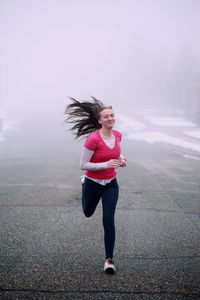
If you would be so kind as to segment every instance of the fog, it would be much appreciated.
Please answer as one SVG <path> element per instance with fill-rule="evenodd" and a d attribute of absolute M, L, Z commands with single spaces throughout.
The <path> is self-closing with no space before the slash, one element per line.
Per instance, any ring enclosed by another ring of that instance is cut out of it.
<path fill-rule="evenodd" d="M 188 92 L 187 87 L 200 81 L 200 46 L 199 35 L 200 21 L 199 17 L 200 5 L 200 0 L 169 0 L 165 1 L 155 0 L 113 0 L 107 1 L 83 0 L 45 0 L 41 1 L 13 0 L 0 0 L 0 34 L 1 38 L 0 59 L 0 111 L 5 111 L 9 119 L 18 122 L 18 127 L 9 138 L 11 143 L 18 140 L 25 146 L 34 149 L 40 148 L 39 144 L 48 145 L 55 143 L 60 147 L 67 147 L 61 143 L 73 139 L 67 126 L 63 124 L 65 107 L 69 102 L 68 95 L 84 101 L 93 95 L 107 104 L 111 104 L 118 113 L 122 112 L 130 116 L 136 110 L 158 109 L 163 111 L 176 113 L 182 109 L 184 115 L 184 105 Z M 44 152 L 49 152 L 47 145 Z"/>

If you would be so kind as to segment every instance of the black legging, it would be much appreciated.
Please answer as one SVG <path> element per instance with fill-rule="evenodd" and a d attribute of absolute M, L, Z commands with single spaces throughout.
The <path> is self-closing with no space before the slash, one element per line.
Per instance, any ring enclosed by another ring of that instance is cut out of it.
<path fill-rule="evenodd" d="M 116 178 L 106 185 L 102 185 L 93 181 L 86 177 L 84 182 L 82 186 L 82 199 L 83 211 L 86 217 L 92 216 L 99 202 L 100 198 L 102 198 L 103 214 L 104 238 L 106 258 L 113 258 L 113 252 L 115 240 L 115 232 L 114 215 L 117 202 L 118 198 L 118 184 Z"/>

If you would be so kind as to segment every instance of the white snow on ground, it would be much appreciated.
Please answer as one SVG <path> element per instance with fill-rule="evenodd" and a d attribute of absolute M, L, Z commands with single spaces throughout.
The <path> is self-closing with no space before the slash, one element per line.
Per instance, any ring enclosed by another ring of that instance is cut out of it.
<path fill-rule="evenodd" d="M 121 125 L 119 125 L 122 131 L 133 131 L 131 130 L 138 131 L 142 130 L 148 127 L 143 123 L 133 119 L 121 114 L 116 114 L 116 118 L 117 122 Z"/>
<path fill-rule="evenodd" d="M 148 131 L 150 132 L 142 132 L 134 134 L 135 133 L 129 133 L 126 138 L 138 140 L 143 140 L 147 142 L 152 144 L 158 142 L 162 142 L 173 145 L 181 147 L 187 149 L 195 151 L 200 152 L 200 143 L 198 144 L 191 143 L 183 140 L 172 137 L 161 132 L 154 132 Z"/>
<path fill-rule="evenodd" d="M 175 128 L 174 133 L 184 133 L 193 137 L 200 139 L 200 129 L 197 125 L 182 118 L 161 117 L 151 116 L 147 115 L 144 122 L 147 120 L 147 124 L 149 125 L 151 124 L 159 126 L 159 131 L 155 131 L 147 130 L 147 127 L 143 122 L 135 121 L 134 118 L 127 117 L 123 115 L 117 115 L 118 128 L 125 134 L 126 138 L 131 139 L 143 141 L 153 144 L 157 142 L 160 142 L 180 147 L 189 150 L 200 152 L 200 143 L 198 140 L 194 143 L 184 140 L 186 139 L 177 138 L 162 132 L 162 127 L 170 127 L 170 133 L 173 127 Z M 181 127 L 182 128 L 186 129 L 186 126 L 193 129 L 190 131 L 181 131 Z M 194 126 L 196 130 L 194 132 Z"/>
<path fill-rule="evenodd" d="M 183 131 L 183 133 L 187 135 L 195 138 L 200 139 L 200 128 L 199 130 L 193 131 Z"/>
<path fill-rule="evenodd" d="M 200 158 L 196 156 L 187 154 L 185 154 L 181 155 L 185 158 L 193 159 L 196 160 L 200 160 Z"/>
<path fill-rule="evenodd" d="M 186 120 L 182 118 L 168 117 L 162 117 L 146 116 L 145 118 L 153 124 L 160 126 L 173 127 L 194 127 L 197 126 L 193 123 Z"/>

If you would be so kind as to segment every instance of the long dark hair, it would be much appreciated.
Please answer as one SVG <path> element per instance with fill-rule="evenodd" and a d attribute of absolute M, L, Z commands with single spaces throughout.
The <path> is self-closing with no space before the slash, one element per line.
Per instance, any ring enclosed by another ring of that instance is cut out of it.
<path fill-rule="evenodd" d="M 76 138 L 87 135 L 96 130 L 101 128 L 101 124 L 98 121 L 100 116 L 100 112 L 105 109 L 108 108 L 113 108 L 110 106 L 106 106 L 99 100 L 92 96 L 91 97 L 93 101 L 93 102 L 89 101 L 85 101 L 81 102 L 75 99 L 76 98 L 69 97 L 72 102 L 71 104 L 67 105 L 64 114 L 68 115 L 67 116 L 66 120 L 63 122 L 69 123 L 73 123 L 74 125 L 69 129 L 73 131 L 74 131 L 75 137 Z"/>

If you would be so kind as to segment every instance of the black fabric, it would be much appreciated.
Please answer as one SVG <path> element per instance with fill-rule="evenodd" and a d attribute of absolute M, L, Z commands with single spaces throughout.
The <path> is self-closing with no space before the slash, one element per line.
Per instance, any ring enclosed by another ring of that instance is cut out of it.
<path fill-rule="evenodd" d="M 113 253 L 115 241 L 115 227 L 114 218 L 115 210 L 118 198 L 119 190 L 117 180 L 116 178 L 106 185 L 102 185 L 93 181 L 86 177 L 84 182 L 82 186 L 82 201 L 83 211 L 86 217 L 92 216 L 101 198 L 102 202 L 103 212 L 102 219 L 104 230 L 104 236 L 105 250 L 106 258 L 113 258 Z"/>

